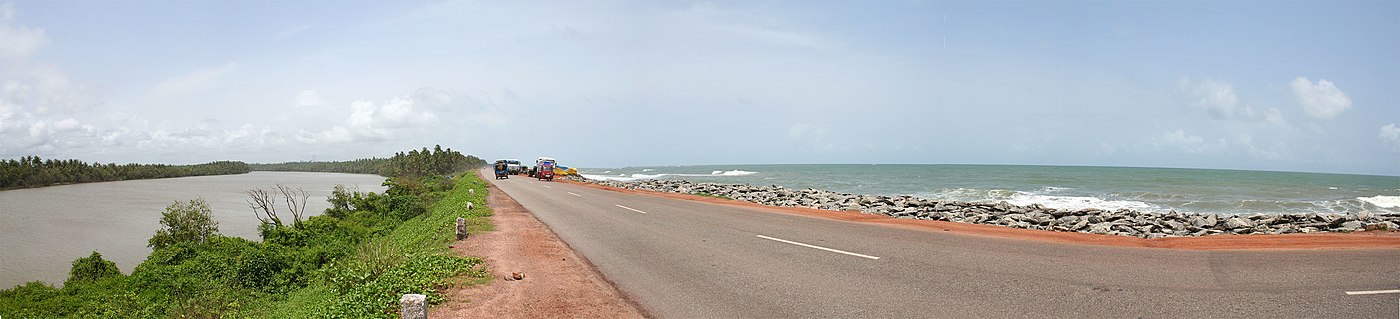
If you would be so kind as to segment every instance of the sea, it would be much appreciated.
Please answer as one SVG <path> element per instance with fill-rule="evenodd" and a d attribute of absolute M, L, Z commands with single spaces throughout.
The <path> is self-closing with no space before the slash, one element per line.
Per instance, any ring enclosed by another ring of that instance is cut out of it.
<path fill-rule="evenodd" d="M 763 186 L 775 185 L 793 189 L 819 189 L 852 194 L 887 195 L 905 195 L 931 199 L 976 202 L 1006 202 L 1019 205 L 1039 204 L 1058 209 L 1128 209 L 1147 212 L 1180 212 L 1225 214 L 1334 213 L 1372 212 L 1377 213 L 1400 213 L 1400 177 L 1312 173 L 1201 169 L 1051 166 L 879 164 L 841 164 L 823 165 L 789 164 L 771 165 L 669 166 L 580 169 L 580 174 L 591 179 L 622 181 L 654 179 L 680 179 L 692 181 Z"/>

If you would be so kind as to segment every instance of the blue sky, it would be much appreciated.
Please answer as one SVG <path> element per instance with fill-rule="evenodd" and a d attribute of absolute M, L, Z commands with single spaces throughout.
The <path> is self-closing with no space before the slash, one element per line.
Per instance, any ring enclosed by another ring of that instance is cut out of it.
<path fill-rule="evenodd" d="M 779 163 L 950 163 L 1142 166 L 1333 172 L 1400 175 L 1400 2 L 628 2 L 422 2 L 19 2 L 0 2 L 0 158 L 30 155 L 108 162 L 191 163 L 224 160 L 259 162 L 354 159 L 438 144 L 487 158 L 553 156 L 567 165 L 590 167 L 649 165 Z"/>

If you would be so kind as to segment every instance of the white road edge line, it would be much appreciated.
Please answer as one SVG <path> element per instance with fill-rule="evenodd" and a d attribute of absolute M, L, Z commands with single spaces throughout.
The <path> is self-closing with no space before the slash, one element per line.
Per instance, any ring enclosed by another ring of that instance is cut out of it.
<path fill-rule="evenodd" d="M 1383 294 L 1387 294 L 1400 293 L 1400 289 L 1395 290 L 1385 290 L 1363 291 L 1350 291 L 1344 293 L 1350 295 L 1360 295 Z"/>
<path fill-rule="evenodd" d="M 770 237 L 762 235 L 756 235 L 757 237 L 776 241 L 800 246 L 817 249 L 838 253 L 854 256 L 877 260 L 881 257 L 867 255 L 856 253 L 839 250 L 808 244 L 786 240 Z"/>
<path fill-rule="evenodd" d="M 547 185 L 542 185 L 546 188 L 551 188 L 552 190 L 552 187 Z"/>
<path fill-rule="evenodd" d="M 647 214 L 647 212 L 646 212 L 621 205 L 614 205 L 616 206 L 625 209 L 633 211 L 638 213 Z"/>
<path fill-rule="evenodd" d="M 578 197 L 583 197 L 579 194 L 571 192 L 567 192 L 568 194 Z"/>

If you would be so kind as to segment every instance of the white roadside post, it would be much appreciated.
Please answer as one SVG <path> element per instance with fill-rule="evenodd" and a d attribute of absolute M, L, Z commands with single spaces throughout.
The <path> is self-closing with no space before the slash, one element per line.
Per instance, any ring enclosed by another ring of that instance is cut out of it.
<path fill-rule="evenodd" d="M 459 241 L 463 240 L 467 238 L 466 223 L 465 218 L 459 217 L 456 220 L 455 229 L 456 227 L 456 239 Z"/>
<path fill-rule="evenodd" d="M 406 319 L 427 319 L 427 311 L 426 296 L 421 294 L 404 294 L 400 300 L 401 310 L 401 318 Z"/>

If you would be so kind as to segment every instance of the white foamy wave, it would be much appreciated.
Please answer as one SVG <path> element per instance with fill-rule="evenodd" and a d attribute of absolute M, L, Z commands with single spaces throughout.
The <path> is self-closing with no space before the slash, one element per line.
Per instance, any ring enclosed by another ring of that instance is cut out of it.
<path fill-rule="evenodd" d="M 667 176 L 701 177 L 722 176 L 745 176 L 757 174 L 756 172 L 737 170 L 729 171 L 713 171 L 709 174 L 671 174 L 667 173 L 657 174 L 630 174 L 632 175 L 620 174 L 617 176 L 611 176 L 588 174 L 579 174 L 588 179 L 600 180 L 619 181 L 632 181 L 650 179 L 655 179 Z M 649 169 L 645 171 L 653 171 Z"/>
<path fill-rule="evenodd" d="M 750 175 L 757 174 L 757 172 L 738 170 L 731 170 L 729 171 L 712 171 L 710 175 L 729 176 L 745 176 Z"/>
<path fill-rule="evenodd" d="M 643 169 L 642 172 L 647 172 L 656 171 L 653 169 L 649 169 L 649 168 L 647 169 Z"/>
<path fill-rule="evenodd" d="M 1382 208 L 1400 208 L 1400 196 L 1391 196 L 1380 195 L 1372 197 L 1358 197 L 1357 199 L 1375 206 Z"/>
<path fill-rule="evenodd" d="M 620 181 L 632 181 L 639 180 L 639 178 L 630 177 L 624 176 L 607 176 L 603 175 L 583 174 L 578 174 L 581 176 L 588 179 L 595 180 Z"/>
<path fill-rule="evenodd" d="M 1151 211 L 1157 209 L 1157 206 L 1144 202 L 1125 200 L 1106 200 L 1094 197 L 1068 196 L 1058 196 L 1042 195 L 1019 192 L 1005 201 L 1011 204 L 1023 206 L 1028 206 L 1034 204 L 1039 204 L 1046 207 L 1065 210 L 1096 209 L 1110 210 L 1127 209 L 1142 211 Z"/>

